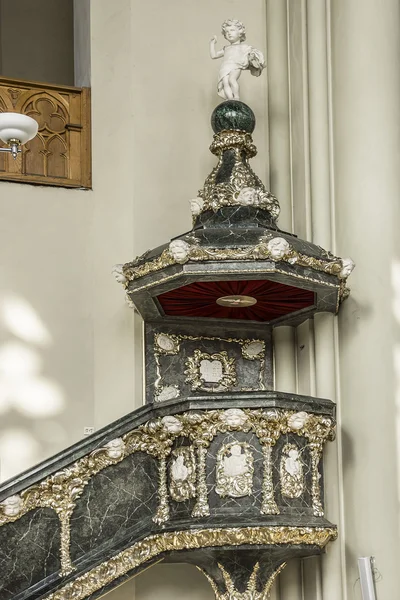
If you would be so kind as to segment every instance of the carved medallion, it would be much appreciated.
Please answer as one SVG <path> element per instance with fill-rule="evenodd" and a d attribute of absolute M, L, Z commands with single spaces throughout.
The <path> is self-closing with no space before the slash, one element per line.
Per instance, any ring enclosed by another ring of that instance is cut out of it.
<path fill-rule="evenodd" d="M 243 497 L 251 494 L 253 489 L 253 475 L 254 471 L 253 462 L 253 456 L 248 443 L 244 442 L 232 442 L 221 447 L 217 455 L 216 480 L 216 493 L 222 497 Z"/>
<path fill-rule="evenodd" d="M 254 360 L 263 358 L 265 354 L 265 343 L 260 340 L 251 340 L 247 342 L 242 346 L 242 356 L 248 360 Z"/>
<path fill-rule="evenodd" d="M 161 354 L 172 355 L 179 353 L 179 339 L 175 335 L 163 333 L 159 333 L 155 335 L 155 343 L 157 352 Z"/>
<path fill-rule="evenodd" d="M 178 386 L 176 385 L 172 385 L 170 386 L 165 386 L 160 388 L 154 398 L 155 403 L 156 402 L 162 402 L 173 399 L 177 398 L 180 396 L 180 392 Z"/>
<path fill-rule="evenodd" d="M 299 448 L 294 444 L 287 444 L 283 447 L 280 465 L 280 469 L 281 491 L 282 495 L 291 498 L 298 498 L 304 492 L 304 482 L 303 467 L 300 458 Z"/>
<path fill-rule="evenodd" d="M 201 390 L 211 392 L 227 391 L 231 390 L 236 383 L 235 358 L 229 358 L 226 351 L 210 355 L 199 350 L 195 350 L 193 356 L 189 357 L 185 364 L 186 383 L 190 383 L 193 391 Z"/>
<path fill-rule="evenodd" d="M 171 454 L 172 458 L 169 469 L 170 479 L 170 496 L 174 501 L 181 502 L 196 496 L 196 464 L 194 451 L 191 446 L 185 446 L 173 450 Z"/>

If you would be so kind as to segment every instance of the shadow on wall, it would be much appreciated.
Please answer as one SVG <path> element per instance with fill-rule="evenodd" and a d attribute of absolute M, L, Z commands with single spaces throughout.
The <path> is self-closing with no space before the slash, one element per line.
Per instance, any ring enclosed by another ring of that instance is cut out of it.
<path fill-rule="evenodd" d="M 0 297 L 0 330 L 3 341 L 0 350 L 0 480 L 3 481 L 28 468 L 40 460 L 42 455 L 40 445 L 41 440 L 48 442 L 49 434 L 59 441 L 65 436 L 65 432 L 58 422 L 48 420 L 64 411 L 65 399 L 63 391 L 58 384 L 43 375 L 43 361 L 39 350 L 52 345 L 52 338 L 45 325 L 31 305 L 19 296 L 4 292 Z"/>
<path fill-rule="evenodd" d="M 197 568 L 192 565 L 186 564 L 158 564 L 140 574 L 135 580 L 135 596 L 136 600 L 152 600 L 161 597 L 165 600 L 187 600 L 189 595 L 191 600 L 214 600 L 215 597 L 211 587 L 206 578 Z M 110 594 L 110 600 L 114 597 Z"/>

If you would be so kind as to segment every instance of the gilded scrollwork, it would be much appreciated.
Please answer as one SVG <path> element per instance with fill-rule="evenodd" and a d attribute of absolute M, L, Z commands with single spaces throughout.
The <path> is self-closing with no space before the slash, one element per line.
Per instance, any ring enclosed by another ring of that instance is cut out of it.
<path fill-rule="evenodd" d="M 320 477 L 319 468 L 319 464 L 321 460 L 322 454 L 322 446 L 321 442 L 316 440 L 310 444 L 311 463 L 312 485 L 312 499 L 313 515 L 320 517 L 324 516 L 324 511 L 321 500 Z"/>
<path fill-rule="evenodd" d="M 227 261 L 272 260 L 276 263 L 286 263 L 290 265 L 296 265 L 335 276 L 338 281 L 338 285 L 344 294 L 346 278 L 342 276 L 347 274 L 349 270 L 344 270 L 342 259 L 331 255 L 322 257 L 310 256 L 298 251 L 288 242 L 283 255 L 278 258 L 279 254 L 275 245 L 270 244 L 274 238 L 269 235 L 260 236 L 258 243 L 254 245 L 228 248 L 212 247 L 202 247 L 194 243 L 188 243 L 187 251 L 184 262 Z M 158 257 L 137 265 L 127 262 L 123 267 L 123 272 L 128 281 L 133 281 L 171 265 L 178 264 L 169 250 L 165 249 Z"/>
<path fill-rule="evenodd" d="M 217 453 L 216 472 L 216 485 L 215 490 L 218 495 L 222 497 L 231 497 L 236 498 L 251 495 L 253 491 L 253 476 L 254 472 L 253 459 L 253 455 L 248 442 L 232 442 L 221 447 Z"/>
<path fill-rule="evenodd" d="M 236 379 L 235 358 L 229 357 L 226 351 L 222 351 L 218 353 L 210 354 L 202 352 L 196 349 L 191 357 L 190 355 L 185 363 L 185 368 L 186 382 L 190 384 L 193 391 L 201 390 L 210 392 L 230 391 L 236 384 Z"/>
<path fill-rule="evenodd" d="M 199 191 L 199 197 L 203 199 L 202 211 L 211 209 L 215 211 L 224 206 L 253 205 L 267 210 L 275 221 L 279 215 L 280 209 L 279 204 L 275 196 L 267 191 L 263 183 L 253 171 L 249 164 L 248 159 L 256 155 L 257 151 L 250 134 L 245 132 L 235 131 L 223 131 L 214 135 L 213 141 L 210 148 L 211 152 L 219 157 L 218 163 L 207 178 L 204 184 L 203 189 Z M 234 161 L 228 181 L 220 182 L 216 180 L 222 164 L 222 155 L 227 150 L 231 151 Z M 240 193 L 245 189 L 252 189 L 254 193 L 243 198 Z"/>
<path fill-rule="evenodd" d="M 168 532 L 152 535 L 138 542 L 68 583 L 55 592 L 45 596 L 44 600 L 82 600 L 136 568 L 155 558 L 165 552 L 222 546 L 288 544 L 296 544 L 315 545 L 322 548 L 330 541 L 337 538 L 337 528 L 307 527 L 263 527 L 258 527 L 198 529 Z"/>
<path fill-rule="evenodd" d="M 152 520 L 159 525 L 167 521 L 168 521 L 170 513 L 169 506 L 168 496 L 167 477 L 167 466 L 166 459 L 164 456 L 160 458 L 159 465 L 159 487 L 158 485 L 159 505 L 156 513 Z"/>
<path fill-rule="evenodd" d="M 208 501 L 208 493 L 206 481 L 206 468 L 207 446 L 207 441 L 203 442 L 197 441 L 198 453 L 197 480 L 197 498 L 196 503 L 192 511 L 192 517 L 203 517 L 211 515 Z"/>
<path fill-rule="evenodd" d="M 261 514 L 279 514 L 279 509 L 274 497 L 274 489 L 272 477 L 272 447 L 268 444 L 263 444 L 263 454 L 264 460 L 262 490 L 262 497 Z"/>
<path fill-rule="evenodd" d="M 171 456 L 171 461 L 169 469 L 170 481 L 169 489 L 171 498 L 177 502 L 181 502 L 189 499 L 195 497 L 196 493 L 196 461 L 193 446 L 182 446 L 172 451 Z"/>
<path fill-rule="evenodd" d="M 239 131 L 230 131 L 226 130 L 214 135 L 213 141 L 210 147 L 210 150 L 214 155 L 219 156 L 227 149 L 235 147 L 239 148 L 245 152 L 247 157 L 250 158 L 256 156 L 257 152 L 256 146 L 254 145 L 251 134 Z"/>
<path fill-rule="evenodd" d="M 259 563 L 255 564 L 248 580 L 245 591 L 243 592 L 238 591 L 231 576 L 227 571 L 222 564 L 219 563 L 218 566 L 222 573 L 226 589 L 225 593 L 220 592 L 215 582 L 209 574 L 202 569 L 200 569 L 204 574 L 208 580 L 215 594 L 215 600 L 267 600 L 270 596 L 270 592 L 275 581 L 280 572 L 285 568 L 287 562 L 284 562 L 276 569 L 268 579 L 261 591 L 258 591 L 257 587 L 257 577 L 260 567 Z"/>
<path fill-rule="evenodd" d="M 11 496 L 0 504 L 0 526 L 15 521 L 31 510 L 41 507 L 51 508 L 58 514 L 61 526 L 61 570 L 64 575 L 74 570 L 70 560 L 70 519 L 77 500 L 92 477 L 107 467 L 116 464 L 135 452 L 144 452 L 159 460 L 159 505 L 156 517 L 163 522 L 168 518 L 168 493 L 166 473 L 166 459 L 171 452 L 174 441 L 178 436 L 185 437 L 191 440 L 198 453 L 197 467 L 196 502 L 192 515 L 198 517 L 210 515 L 206 479 L 206 462 L 207 448 L 217 434 L 232 431 L 254 432 L 264 448 L 264 467 L 268 475 L 264 478 L 264 495 L 262 512 L 267 512 L 269 507 L 273 508 L 274 499 L 271 495 L 270 461 L 268 446 L 273 446 L 281 434 L 293 433 L 308 439 L 311 455 L 312 477 L 312 497 L 314 514 L 320 517 L 323 513 L 318 469 L 324 442 L 334 439 L 334 422 L 327 417 L 306 412 L 307 418 L 295 411 L 251 409 L 229 409 L 182 413 L 152 420 L 95 450 L 59 472 L 19 493 L 20 501 Z"/>
<path fill-rule="evenodd" d="M 173 399 L 179 397 L 181 392 L 176 384 L 171 384 L 165 383 L 163 379 L 160 358 L 161 355 L 173 355 L 177 354 L 181 351 L 183 342 L 188 341 L 194 341 L 198 342 L 207 341 L 219 341 L 231 344 L 238 344 L 241 348 L 241 352 L 244 359 L 252 361 L 259 361 L 258 386 L 251 388 L 241 388 L 245 391 L 265 390 L 264 380 L 265 372 L 265 355 L 266 349 L 264 340 L 256 339 L 225 338 L 216 336 L 194 336 L 182 334 L 173 334 L 162 332 L 157 332 L 154 336 L 154 344 L 153 349 L 155 362 L 156 376 L 154 387 L 154 402 L 161 402 Z M 196 373 L 196 368 L 191 372 Z M 209 385 L 206 390 L 209 391 Z"/>

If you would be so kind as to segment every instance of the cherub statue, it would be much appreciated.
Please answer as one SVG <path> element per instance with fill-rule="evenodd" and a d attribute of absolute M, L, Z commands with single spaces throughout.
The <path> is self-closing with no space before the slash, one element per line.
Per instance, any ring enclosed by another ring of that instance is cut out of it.
<path fill-rule="evenodd" d="M 210 42 L 210 55 L 212 59 L 224 58 L 223 59 L 219 73 L 218 84 L 218 95 L 227 100 L 239 100 L 239 86 L 238 81 L 242 71 L 249 69 L 252 75 L 259 76 L 265 66 L 265 62 L 263 54 L 258 50 L 249 45 L 244 43 L 246 38 L 245 27 L 240 21 L 233 19 L 227 19 L 222 25 L 222 33 L 230 45 L 223 48 L 222 50 L 216 51 L 217 36 L 213 36 Z"/>
<path fill-rule="evenodd" d="M 279 237 L 275 237 L 268 242 L 267 246 L 271 256 L 273 259 L 278 260 L 282 259 L 290 250 L 290 246 L 288 242 L 283 238 Z"/>
<path fill-rule="evenodd" d="M 184 457 L 181 455 L 179 455 L 172 464 L 171 468 L 171 472 L 172 478 L 176 481 L 185 481 L 188 477 L 189 473 L 188 469 L 184 463 Z"/>
<path fill-rule="evenodd" d="M 230 449 L 231 456 L 226 456 L 223 461 L 223 466 L 225 475 L 229 476 L 234 477 L 245 474 L 248 470 L 246 459 L 246 454 L 241 452 L 241 446 L 238 444 L 233 444 Z"/>
<path fill-rule="evenodd" d="M 177 262 L 181 264 L 185 263 L 188 259 L 189 249 L 190 251 L 190 245 L 182 239 L 178 239 L 170 242 L 169 246 L 169 250 L 173 257 Z"/>

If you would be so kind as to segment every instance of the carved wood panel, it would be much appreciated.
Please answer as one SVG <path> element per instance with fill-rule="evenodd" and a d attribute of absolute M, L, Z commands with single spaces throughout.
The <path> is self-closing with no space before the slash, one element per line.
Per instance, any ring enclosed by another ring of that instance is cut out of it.
<path fill-rule="evenodd" d="M 34 118 L 39 124 L 38 136 L 22 147 L 22 152 L 15 161 L 9 153 L 0 153 L 0 179 L 5 180 L 72 187 L 91 187 L 90 106 L 90 89 L 59 86 L 0 78 L 0 112 L 19 112 Z"/>

